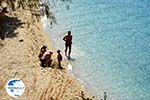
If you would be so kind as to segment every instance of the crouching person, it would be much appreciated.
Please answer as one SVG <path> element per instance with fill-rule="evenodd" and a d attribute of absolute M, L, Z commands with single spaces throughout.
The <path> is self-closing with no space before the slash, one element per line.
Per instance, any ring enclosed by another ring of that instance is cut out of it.
<path fill-rule="evenodd" d="M 44 67 L 45 67 L 45 64 L 46 60 L 44 55 L 47 50 L 47 47 L 45 46 L 43 46 L 40 51 L 40 52 L 39 56 L 38 56 L 41 63 L 41 66 Z"/>
<path fill-rule="evenodd" d="M 52 59 L 51 59 L 53 52 L 52 52 L 49 50 L 48 50 L 45 57 L 46 60 L 45 65 L 47 67 L 51 67 L 52 63 Z"/>

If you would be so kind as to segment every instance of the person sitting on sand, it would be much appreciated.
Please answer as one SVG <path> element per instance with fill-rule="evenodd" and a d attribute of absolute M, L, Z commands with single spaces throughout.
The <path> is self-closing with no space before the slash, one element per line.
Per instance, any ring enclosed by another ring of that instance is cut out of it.
<path fill-rule="evenodd" d="M 53 53 L 53 51 L 52 53 L 49 49 L 48 51 L 47 49 L 45 59 L 46 59 L 45 66 L 47 67 L 51 67 L 52 61 L 51 57 Z"/>
<path fill-rule="evenodd" d="M 65 55 L 66 57 L 70 58 L 71 50 L 72 42 L 72 38 L 71 31 L 68 31 L 68 35 L 66 35 L 63 39 L 65 42 Z M 69 47 L 69 52 L 67 57 L 67 51 Z"/>
<path fill-rule="evenodd" d="M 41 66 L 44 67 L 45 67 L 45 63 L 46 61 L 45 57 L 43 57 L 44 54 L 47 50 L 47 46 L 43 46 L 40 51 L 40 52 L 39 56 L 38 56 L 41 62 Z"/>
<path fill-rule="evenodd" d="M 63 69 L 61 65 L 62 57 L 63 56 L 59 53 L 62 51 L 58 50 L 57 51 L 58 55 L 57 56 L 58 64 L 60 69 Z"/>

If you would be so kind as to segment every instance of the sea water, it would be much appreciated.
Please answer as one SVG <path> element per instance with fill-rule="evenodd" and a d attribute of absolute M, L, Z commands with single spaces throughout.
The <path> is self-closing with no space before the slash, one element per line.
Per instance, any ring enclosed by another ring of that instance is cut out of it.
<path fill-rule="evenodd" d="M 73 65 L 73 72 L 75 76 L 82 80 L 81 82 L 92 95 L 102 98 L 105 91 L 107 94 L 107 100 L 150 100 L 150 1 L 148 0 L 72 0 L 72 2 L 53 2 L 51 7 L 55 17 L 56 17 L 57 24 L 53 24 L 52 27 L 48 25 L 48 21 L 45 21 L 44 23 L 46 31 L 53 40 L 56 49 L 61 49 L 62 53 L 64 53 L 64 42 L 62 39 L 69 29 L 72 33 L 73 37 L 72 52 L 71 56 L 72 60 L 68 61 Z"/>

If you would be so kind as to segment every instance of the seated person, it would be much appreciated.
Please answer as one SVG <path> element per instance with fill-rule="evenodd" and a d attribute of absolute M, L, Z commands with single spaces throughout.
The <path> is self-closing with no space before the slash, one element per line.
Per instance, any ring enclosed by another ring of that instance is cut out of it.
<path fill-rule="evenodd" d="M 44 67 L 45 67 L 45 64 L 46 60 L 44 56 L 44 54 L 47 50 L 47 47 L 45 46 L 43 46 L 40 51 L 40 52 L 39 56 L 38 56 L 41 62 L 41 66 Z"/>
<path fill-rule="evenodd" d="M 51 57 L 53 53 L 54 52 L 49 51 L 51 50 L 46 50 L 48 51 L 44 54 L 46 54 L 45 57 L 46 60 L 45 65 L 46 66 L 50 67 L 52 63 L 52 61 Z"/>

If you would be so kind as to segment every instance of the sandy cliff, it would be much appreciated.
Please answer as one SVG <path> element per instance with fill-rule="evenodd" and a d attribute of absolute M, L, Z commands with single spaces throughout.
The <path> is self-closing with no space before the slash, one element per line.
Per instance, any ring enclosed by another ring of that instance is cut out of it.
<path fill-rule="evenodd" d="M 65 68 L 65 70 L 61 70 L 57 68 L 56 56 L 56 52 L 53 47 L 51 42 L 46 36 L 42 28 L 42 26 L 40 22 L 39 22 L 32 16 L 31 15 L 30 11 L 24 10 L 17 10 L 19 11 L 7 14 L 8 20 L 10 23 L 6 29 L 7 33 L 5 37 L 5 40 L 0 40 L 0 96 L 1 100 L 15 100 L 15 98 L 11 97 L 6 93 L 5 86 L 7 81 L 12 78 L 17 78 L 22 79 L 25 85 L 25 90 L 24 94 L 20 97 L 19 96 L 18 100 L 89 100 L 86 98 L 90 98 L 85 91 L 83 94 L 85 96 L 81 95 L 81 92 L 84 91 L 82 87 L 80 85 L 70 74 Z M 42 45 L 47 45 L 50 50 L 53 50 L 54 54 L 53 55 L 53 60 L 54 68 L 42 68 L 39 61 L 38 57 L 39 51 Z M 63 63 L 63 67 L 66 68 L 67 64 L 64 60 Z"/>

